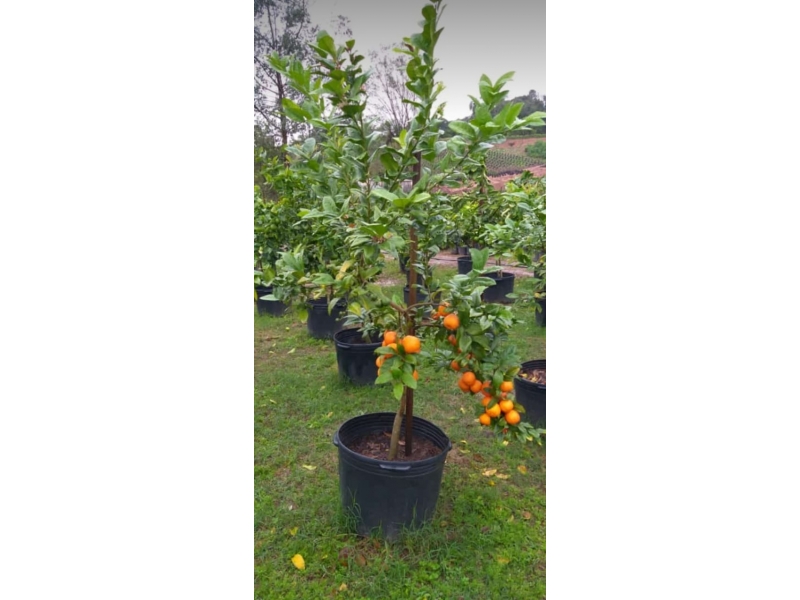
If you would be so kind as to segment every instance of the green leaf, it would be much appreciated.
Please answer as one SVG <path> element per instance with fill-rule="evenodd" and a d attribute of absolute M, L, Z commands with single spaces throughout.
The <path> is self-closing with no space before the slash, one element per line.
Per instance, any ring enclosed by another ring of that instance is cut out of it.
<path fill-rule="evenodd" d="M 376 378 L 375 383 L 377 385 L 387 383 L 393 379 L 392 374 L 387 370 L 385 370 Z"/>
<path fill-rule="evenodd" d="M 387 200 L 392 201 L 397 200 L 398 196 L 394 194 L 383 188 L 374 188 L 371 190 L 371 194 Z"/>
<path fill-rule="evenodd" d="M 472 260 L 472 267 L 474 271 L 480 271 L 484 270 L 487 261 L 489 256 L 489 249 L 487 248 L 480 250 L 474 248 L 470 248 L 470 253 Z"/>
<path fill-rule="evenodd" d="M 412 375 L 404 371 L 403 371 L 401 375 L 401 379 L 406 386 L 412 389 L 417 389 L 417 382 Z"/>
<path fill-rule="evenodd" d="M 404 387 L 402 383 L 396 381 L 393 385 L 393 394 L 396 399 L 396 400 L 400 400 L 403 394 Z"/>
<path fill-rule="evenodd" d="M 463 135 L 467 137 L 474 137 L 475 132 L 471 125 L 467 123 L 460 121 L 453 121 L 448 123 L 448 127 L 453 131 L 458 134 Z"/>

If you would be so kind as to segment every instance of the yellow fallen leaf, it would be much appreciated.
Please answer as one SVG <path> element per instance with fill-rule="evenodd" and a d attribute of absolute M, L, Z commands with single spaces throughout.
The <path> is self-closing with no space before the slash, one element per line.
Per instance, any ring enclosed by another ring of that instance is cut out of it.
<path fill-rule="evenodd" d="M 482 475 L 489 477 L 493 476 L 498 471 L 495 469 L 488 469 L 484 471 L 483 471 Z"/>
<path fill-rule="evenodd" d="M 305 562 L 301 554 L 295 554 L 291 559 L 291 561 L 296 568 L 300 570 L 305 570 L 306 566 L 305 567 Z"/>
<path fill-rule="evenodd" d="M 289 530 L 289 533 L 293 536 L 295 536 L 297 533 L 299 529 L 299 527 L 295 526 Z"/>
<path fill-rule="evenodd" d="M 489 480 L 488 482 L 489 486 L 495 487 L 494 486 L 496 485 L 494 480 Z"/>
<path fill-rule="evenodd" d="M 310 471 L 312 471 L 316 469 L 318 467 L 311 465 L 307 465 L 303 464 L 302 467 Z"/>
<path fill-rule="evenodd" d="M 506 474 L 499 474 L 499 473 L 495 476 L 499 479 L 506 480 L 510 478 L 510 476 Z"/>
<path fill-rule="evenodd" d="M 342 591 L 346 591 L 347 589 L 347 585 L 346 583 L 342 583 L 340 587 L 337 589 L 341 592 Z"/>
<path fill-rule="evenodd" d="M 503 440 L 502 443 L 503 446 L 507 446 L 509 445 L 509 441 L 507 440 Z"/>
<path fill-rule="evenodd" d="M 510 561 L 510 559 L 503 557 L 498 557 L 496 561 L 502 564 L 508 564 Z"/>
<path fill-rule="evenodd" d="M 466 411 L 464 407 L 460 407 L 460 409 L 463 415 L 464 413 L 465 415 Z"/>
<path fill-rule="evenodd" d="M 329 412 L 326 416 L 326 418 L 328 418 L 332 417 L 333 413 L 334 412 Z"/>
<path fill-rule="evenodd" d="M 507 521 L 507 522 L 511 523 L 514 522 L 515 518 L 513 514 L 512 514 Z"/>
<path fill-rule="evenodd" d="M 520 473 L 525 474 L 527 473 L 527 469 L 525 465 L 519 465 L 517 468 L 517 469 Z"/>
<path fill-rule="evenodd" d="M 293 354 L 296 350 L 296 348 L 292 348 L 288 353 L 289 354 Z"/>

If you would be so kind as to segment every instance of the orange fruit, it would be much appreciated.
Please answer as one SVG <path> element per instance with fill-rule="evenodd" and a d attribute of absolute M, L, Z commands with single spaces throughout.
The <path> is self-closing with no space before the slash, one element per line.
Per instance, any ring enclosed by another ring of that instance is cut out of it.
<path fill-rule="evenodd" d="M 387 346 L 391 348 L 396 352 L 398 348 L 398 347 L 397 343 L 388 343 Z"/>
<path fill-rule="evenodd" d="M 476 382 L 476 377 L 474 373 L 470 371 L 466 371 L 462 376 L 462 379 L 467 385 L 472 386 L 472 384 Z"/>
<path fill-rule="evenodd" d="M 492 399 L 491 396 L 483 396 L 485 397 L 481 400 L 481 404 L 484 408 L 485 407 L 490 403 Z"/>
<path fill-rule="evenodd" d="M 499 402 L 499 404 L 500 408 L 503 413 L 507 413 L 514 409 L 514 405 L 513 401 L 504 399 Z"/>
<path fill-rule="evenodd" d="M 486 414 L 493 418 L 499 417 L 501 413 L 501 409 L 499 405 L 500 404 L 494 404 L 494 405 L 486 409 Z"/>
<path fill-rule="evenodd" d="M 414 379 L 418 381 L 419 377 L 418 371 L 416 370 L 415 369 L 412 375 Z"/>
<path fill-rule="evenodd" d="M 456 346 L 457 344 L 457 339 L 455 335 L 451 334 L 450 334 L 447 339 L 453 346 Z"/>
<path fill-rule="evenodd" d="M 449 330 L 453 331 L 457 329 L 460 325 L 460 321 L 457 315 L 453 313 L 450 313 L 444 318 L 443 323 L 444 327 Z"/>
<path fill-rule="evenodd" d="M 469 390 L 470 388 L 461 380 L 459 379 L 458 383 L 458 387 L 464 392 L 470 391 Z"/>
<path fill-rule="evenodd" d="M 519 412 L 515 410 L 511 410 L 505 414 L 505 420 L 511 425 L 515 425 L 519 423 L 521 419 Z"/>
<path fill-rule="evenodd" d="M 489 426 L 491 423 L 491 418 L 488 414 L 484 413 L 480 415 L 479 420 L 482 426 Z"/>
<path fill-rule="evenodd" d="M 444 304 L 440 304 L 436 312 L 437 316 L 442 317 L 444 317 L 447 313 L 447 307 L 450 305 L 447 303 L 442 303 Z"/>
<path fill-rule="evenodd" d="M 406 353 L 410 354 L 419 353 L 421 349 L 421 343 L 418 337 L 412 335 L 408 335 L 403 338 L 400 343 L 404 348 Z"/>
<path fill-rule="evenodd" d="M 453 360 L 450 365 L 451 369 L 455 371 L 459 371 L 460 369 L 460 365 L 457 360 Z"/>
<path fill-rule="evenodd" d="M 509 381 L 503 381 L 501 385 L 500 386 L 500 390 L 503 392 L 510 392 L 514 390 L 513 382 Z"/>
<path fill-rule="evenodd" d="M 472 393 L 476 393 L 480 391 L 481 391 L 482 387 L 481 382 L 476 380 L 469 388 Z"/>
<path fill-rule="evenodd" d="M 385 357 L 382 355 L 380 356 L 378 356 L 376 360 L 376 366 L 380 368 L 384 362 L 385 361 Z"/>
<path fill-rule="evenodd" d="M 397 342 L 397 333 L 394 331 L 386 331 L 384 334 L 384 341 L 387 345 L 392 343 Z"/>

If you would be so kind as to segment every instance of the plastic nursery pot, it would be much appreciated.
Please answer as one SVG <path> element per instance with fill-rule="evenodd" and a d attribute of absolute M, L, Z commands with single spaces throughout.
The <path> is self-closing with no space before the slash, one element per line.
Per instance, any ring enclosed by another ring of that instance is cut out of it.
<path fill-rule="evenodd" d="M 335 333 L 342 329 L 347 305 L 344 300 L 339 300 L 329 315 L 328 309 L 328 301 L 322 297 L 322 299 L 310 300 L 307 302 L 308 310 L 307 329 L 310 336 L 317 339 L 332 339 Z"/>
<path fill-rule="evenodd" d="M 413 421 L 414 439 L 426 438 L 443 451 L 439 455 L 416 461 L 392 461 L 372 459 L 350 450 L 348 445 L 362 436 L 377 432 L 391 432 L 395 413 L 373 413 L 355 417 L 342 424 L 334 435 L 333 442 L 338 448 L 338 464 L 341 502 L 346 517 L 355 524 L 355 531 L 364 537 L 378 528 L 385 539 L 395 539 L 403 528 L 413 529 L 432 519 L 438 500 L 445 461 L 452 445 L 447 435 L 437 426 L 427 420 L 414 416 Z M 405 419 L 401 428 L 401 441 L 404 435 Z"/>
<path fill-rule="evenodd" d="M 471 256 L 459 256 L 457 259 L 458 273 L 466 275 L 472 270 L 472 260 Z"/>
<path fill-rule="evenodd" d="M 544 428 L 546 424 L 546 385 L 531 382 L 518 376 L 513 379 L 515 397 L 518 402 L 524 406 L 525 412 L 521 414 L 522 418 L 533 425 L 537 425 Z M 546 370 L 546 359 L 526 361 L 521 364 L 521 372 L 528 372 L 534 369 L 541 369 Z"/>
<path fill-rule="evenodd" d="M 542 327 L 546 327 L 546 298 L 544 298 L 535 300 L 536 303 L 541 306 L 541 311 L 535 313 L 535 319 L 536 325 Z"/>
<path fill-rule="evenodd" d="M 288 307 L 285 303 L 278 301 L 262 300 L 262 297 L 272 293 L 273 289 L 272 286 L 260 286 L 255 288 L 257 296 L 257 307 L 259 315 L 268 314 L 274 316 L 281 316 L 287 311 Z"/>
<path fill-rule="evenodd" d="M 488 277 L 495 280 L 495 285 L 487 288 L 483 293 L 482 297 L 485 302 L 504 303 L 512 303 L 513 299 L 505 297 L 506 295 L 513 292 L 515 277 L 514 273 L 502 272 L 493 272 L 485 274 Z"/>
<path fill-rule="evenodd" d="M 356 385 L 373 385 L 377 376 L 376 354 L 373 352 L 383 344 L 375 337 L 371 342 L 365 343 L 362 336 L 362 332 L 358 329 L 344 329 L 336 332 L 333 336 L 335 343 L 338 367 L 340 377 Z"/>

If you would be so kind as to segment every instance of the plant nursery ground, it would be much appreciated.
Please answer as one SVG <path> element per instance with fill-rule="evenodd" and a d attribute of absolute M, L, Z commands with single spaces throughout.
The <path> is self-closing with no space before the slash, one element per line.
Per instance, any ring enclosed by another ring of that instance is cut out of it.
<path fill-rule="evenodd" d="M 539 599 L 545 597 L 545 445 L 504 445 L 478 424 L 474 414 L 475 398 L 458 390 L 456 373 L 432 370 L 420 373 L 420 387 L 415 396 L 415 414 L 434 422 L 447 433 L 454 445 L 445 465 L 440 497 L 433 522 L 419 530 L 405 533 L 392 544 L 376 537 L 363 539 L 350 532 L 341 511 L 336 449 L 331 441 L 338 426 L 351 417 L 370 412 L 396 411 L 396 404 L 389 389 L 351 386 L 339 381 L 334 342 L 310 339 L 305 324 L 292 317 L 255 316 L 255 428 L 254 467 L 255 507 L 255 598 L 306 599 L 337 598 L 360 599 L 477 599 L 500 598 Z M 545 330 L 535 326 L 533 308 L 520 306 L 517 313 L 525 322 L 516 329 L 513 337 L 523 360 L 545 357 Z M 394 279 L 391 289 L 402 295 L 403 280 L 393 265 L 386 270 Z M 300 553 L 307 568 L 299 571 L 290 560 Z M 517 278 L 516 287 L 525 289 L 530 279 Z M 439 268 L 436 273 L 452 275 L 456 269 Z"/>

